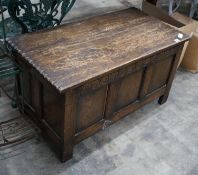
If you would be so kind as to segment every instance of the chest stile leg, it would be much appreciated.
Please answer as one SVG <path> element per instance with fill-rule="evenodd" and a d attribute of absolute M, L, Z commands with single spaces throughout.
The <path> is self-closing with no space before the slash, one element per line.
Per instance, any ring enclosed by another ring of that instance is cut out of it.
<path fill-rule="evenodd" d="M 75 129 L 75 118 L 74 120 L 75 113 L 76 107 L 75 109 L 76 99 L 76 95 L 74 90 L 68 90 L 65 95 L 65 113 L 63 125 L 63 140 L 62 149 L 61 158 L 62 162 L 63 162 L 71 158 L 72 158 L 73 154 L 74 141 Z"/>
<path fill-rule="evenodd" d="M 183 48 L 184 45 L 181 45 L 178 50 L 177 54 L 176 54 L 173 62 L 172 65 L 171 72 L 170 70 L 168 81 L 166 87 L 167 85 L 164 95 L 162 95 L 159 99 L 158 103 L 161 105 L 165 103 L 167 101 L 169 94 L 172 84 L 175 74 L 175 73 L 177 70 L 178 63 L 182 52 Z"/>

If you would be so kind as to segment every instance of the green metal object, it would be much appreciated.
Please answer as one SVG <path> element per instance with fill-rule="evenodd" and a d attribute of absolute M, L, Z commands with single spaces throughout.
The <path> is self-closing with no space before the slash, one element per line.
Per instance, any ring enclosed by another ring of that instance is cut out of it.
<path fill-rule="evenodd" d="M 0 22 L 0 36 L 1 40 L 3 37 L 3 42 L 5 39 L 5 34 L 7 38 L 8 37 L 12 37 L 17 35 L 15 34 L 20 34 L 21 32 L 20 26 L 14 22 L 12 18 L 11 17 L 6 15 L 6 16 L 4 19 L 4 14 L 2 13 L 7 11 L 7 7 L 9 2 L 9 0 L 1 0 L 0 9 L 1 7 L 0 12 L 2 19 Z"/>
<path fill-rule="evenodd" d="M 42 29 L 59 25 L 65 16 L 73 6 L 76 0 L 0 0 L 0 10 L 2 18 L 2 22 L 0 22 L 0 27 L 3 29 L 0 32 L 0 34 L 3 38 L 5 48 L 4 49 L 4 54 L 0 58 L 0 80 L 9 77 L 15 77 L 15 95 L 16 99 L 12 97 L 7 94 L 12 100 L 12 105 L 16 107 L 18 104 L 22 106 L 21 110 L 24 111 L 23 93 L 24 83 L 19 77 L 24 75 L 21 70 L 17 65 L 9 54 L 10 53 L 6 53 L 7 49 L 5 41 L 7 36 L 12 36 L 18 33 L 24 33 L 36 31 Z M 8 10 L 10 17 L 4 19 L 3 11 Z M 0 83 L 0 88 L 6 93 L 5 89 Z M 21 95 L 21 104 L 17 103 L 18 99 Z M 18 26 L 20 26 L 21 30 L 18 29 Z"/>
<path fill-rule="evenodd" d="M 14 21 L 20 25 L 22 29 L 22 33 L 25 33 L 39 30 L 45 28 L 52 27 L 56 26 L 60 24 L 62 20 L 72 7 L 74 5 L 75 1 L 76 0 L 39 0 L 39 2 L 38 3 L 34 3 L 29 0 L 9 0 L 7 6 L 8 4 L 8 10 L 9 14 Z"/>
<path fill-rule="evenodd" d="M 0 58 L 0 79 L 11 76 L 16 75 L 20 73 L 20 70 L 14 63 L 10 58 L 10 56 L 6 55 L 2 55 Z"/>
<path fill-rule="evenodd" d="M 1 80 L 5 79 L 9 77 L 15 77 L 20 76 L 18 75 L 21 74 L 21 70 L 20 69 L 11 58 L 10 55 L 5 54 L 1 56 L 0 57 L 0 80 L 3 81 Z M 0 87 L 9 98 L 12 99 L 12 105 L 13 107 L 17 107 L 18 103 L 19 100 L 17 94 L 16 94 L 18 91 L 18 87 L 19 89 L 17 79 L 15 78 L 14 89 L 14 95 L 12 96 L 8 93 L 7 92 L 4 86 L 3 87 L 1 83 L 0 82 Z"/>
<path fill-rule="evenodd" d="M 11 96 L 7 92 L 5 88 L 5 86 L 0 83 L 0 89 L 2 89 L 7 96 L 12 99 L 12 106 L 14 107 L 21 106 L 22 111 L 24 111 L 23 108 L 23 90 L 21 90 L 21 98 L 22 100 L 18 99 L 20 98 L 19 95 L 18 91 L 19 89 L 18 82 L 19 84 L 17 77 L 21 74 L 21 70 L 20 69 L 14 61 L 11 56 L 7 51 L 6 43 L 5 43 L 7 35 L 6 37 L 6 33 L 5 22 L 4 13 L 5 9 L 3 6 L 2 0 L 0 0 L 0 12 L 2 20 L 2 26 L 3 42 L 3 46 L 5 46 L 1 48 L 1 53 L 2 55 L 0 57 L 0 79 L 1 81 L 9 77 L 14 77 L 15 81 L 14 82 L 14 94 L 15 95 Z M 21 85 L 21 89 L 23 88 Z"/>

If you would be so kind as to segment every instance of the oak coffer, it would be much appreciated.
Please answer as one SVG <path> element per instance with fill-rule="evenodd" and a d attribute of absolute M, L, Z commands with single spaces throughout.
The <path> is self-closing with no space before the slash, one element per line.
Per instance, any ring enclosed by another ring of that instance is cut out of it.
<path fill-rule="evenodd" d="M 147 15 L 135 8 L 128 9 L 99 16 L 90 18 L 82 21 L 63 25 L 52 30 L 45 30 L 33 33 L 26 34 L 12 38 L 7 41 L 12 48 L 16 60 L 23 70 L 23 75 L 25 106 L 25 111 L 36 123 L 42 130 L 44 135 L 54 146 L 60 156 L 62 161 L 66 161 L 72 157 L 73 149 L 74 145 L 146 104 L 158 98 L 159 98 L 159 104 L 166 102 L 177 67 L 178 61 L 185 41 L 190 37 L 180 33 L 175 29 L 159 20 Z"/>

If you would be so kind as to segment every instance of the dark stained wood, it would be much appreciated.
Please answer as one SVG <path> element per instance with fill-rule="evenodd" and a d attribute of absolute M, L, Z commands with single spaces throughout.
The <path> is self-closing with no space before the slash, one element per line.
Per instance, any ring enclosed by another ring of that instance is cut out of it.
<path fill-rule="evenodd" d="M 67 89 L 79 86 L 89 80 L 94 79 L 120 67 L 120 65 L 126 65 L 129 61 L 134 62 L 140 57 L 147 56 L 177 43 L 172 42 L 177 38 L 178 31 L 175 30 L 168 25 L 152 17 L 146 15 L 134 9 L 126 10 L 92 18 L 91 19 L 76 23 L 59 27 L 53 30 L 49 30 L 27 34 L 12 39 L 8 41 L 19 53 L 28 62 L 37 70 L 42 73 L 43 76 L 62 93 Z"/>
<path fill-rule="evenodd" d="M 167 58 L 157 62 L 153 64 L 152 65 L 152 70 L 153 68 L 151 79 L 149 85 L 150 85 L 148 91 L 146 92 L 150 93 L 166 84 L 168 80 L 170 71 L 171 70 L 172 62 L 174 61 L 175 53 L 173 56 L 167 57 Z"/>
<path fill-rule="evenodd" d="M 140 101 L 144 100 L 145 96 L 146 97 L 148 90 L 150 86 L 151 79 L 153 74 L 153 67 L 151 66 L 145 66 L 143 70 L 144 72 L 143 71 L 143 76 L 142 83 L 139 96 Z"/>
<path fill-rule="evenodd" d="M 168 97 L 172 84 L 175 74 L 174 72 L 176 72 L 179 60 L 183 49 L 184 45 L 181 45 L 178 51 L 174 56 L 174 58 L 172 63 L 172 67 L 169 72 L 169 76 L 167 80 L 167 84 L 166 82 L 167 85 L 164 95 L 163 95 L 160 97 L 158 102 L 162 105 L 163 104 L 167 101 Z"/>
<path fill-rule="evenodd" d="M 42 103 L 42 120 L 43 120 L 49 124 L 49 126 L 51 126 L 57 134 L 58 135 L 61 137 L 61 133 L 62 129 L 61 130 L 62 121 L 62 117 L 64 114 L 65 113 L 64 108 L 64 97 L 65 96 L 61 95 L 55 91 L 55 92 L 51 89 L 45 88 L 42 93 L 42 98 L 43 96 Z M 33 94 L 35 93 L 33 92 L 32 92 Z M 34 107 L 35 109 L 35 106 Z"/>
<path fill-rule="evenodd" d="M 139 96 L 141 82 L 142 82 L 143 69 L 140 69 L 140 70 L 129 75 L 120 80 L 113 83 L 109 86 L 108 101 L 106 117 L 109 118 L 111 118 L 115 110 L 120 109 L 136 101 Z M 112 98 L 113 96 L 113 100 Z"/>
<path fill-rule="evenodd" d="M 77 119 L 75 120 L 77 121 L 76 126 L 76 131 L 77 133 L 87 128 L 95 123 L 96 123 L 104 118 L 105 107 L 107 90 L 107 86 L 104 86 L 100 88 L 89 93 L 83 94 L 79 94 L 78 98 L 76 114 Z M 93 105 L 96 104 L 98 105 Z"/>
<path fill-rule="evenodd" d="M 76 110 L 76 106 L 77 100 L 75 92 L 72 90 L 68 90 L 65 95 L 65 114 L 62 116 L 63 120 L 62 141 L 63 141 L 61 153 L 61 161 L 64 162 L 64 161 L 69 159 L 72 158 L 73 153 L 74 139 L 76 124 L 76 119 L 74 115 L 75 115 Z"/>
<path fill-rule="evenodd" d="M 52 30 L 47 30 L 12 38 L 8 42 L 13 48 L 13 52 L 19 65 L 24 69 L 26 87 L 25 100 L 25 110 L 43 131 L 43 135 L 48 139 L 58 152 L 62 161 L 66 161 L 72 157 L 74 145 L 102 129 L 104 129 L 113 123 L 146 104 L 158 98 L 160 104 L 166 102 L 172 83 L 183 44 L 189 37 L 185 35 L 183 39 L 178 42 L 173 41 L 177 38 L 178 31 L 160 21 L 132 8 L 118 12 L 96 17 L 79 22 L 62 26 Z"/>
<path fill-rule="evenodd" d="M 129 105 L 122 109 L 121 109 L 115 113 L 114 112 L 114 117 L 112 117 L 112 122 L 116 122 L 117 121 L 124 117 L 130 113 L 140 108 L 146 104 L 156 99 L 160 96 L 162 96 L 162 93 L 163 95 L 165 91 L 165 87 L 163 87 L 159 89 L 154 92 L 151 92 L 153 93 L 147 95 L 147 99 L 146 97 L 145 100 L 140 102 L 139 100 L 138 100 L 132 104 Z"/>

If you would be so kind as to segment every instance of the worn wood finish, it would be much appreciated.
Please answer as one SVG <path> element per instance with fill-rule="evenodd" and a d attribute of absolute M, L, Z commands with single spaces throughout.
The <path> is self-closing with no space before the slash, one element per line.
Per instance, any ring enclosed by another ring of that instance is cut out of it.
<path fill-rule="evenodd" d="M 26 86 L 25 97 L 25 110 L 35 121 L 41 128 L 45 137 L 52 142 L 56 149 L 59 153 L 62 161 L 65 161 L 72 157 L 73 147 L 77 143 L 125 116 L 144 105 L 160 97 L 159 103 L 162 104 L 166 101 L 170 90 L 183 44 L 189 37 L 185 35 L 183 39 L 178 42 L 173 41 L 177 38 L 178 31 L 160 21 L 141 12 L 133 8 L 100 16 L 76 23 L 61 26 L 53 30 L 46 30 L 13 38 L 8 41 L 13 50 L 17 63 L 24 69 Z"/>

